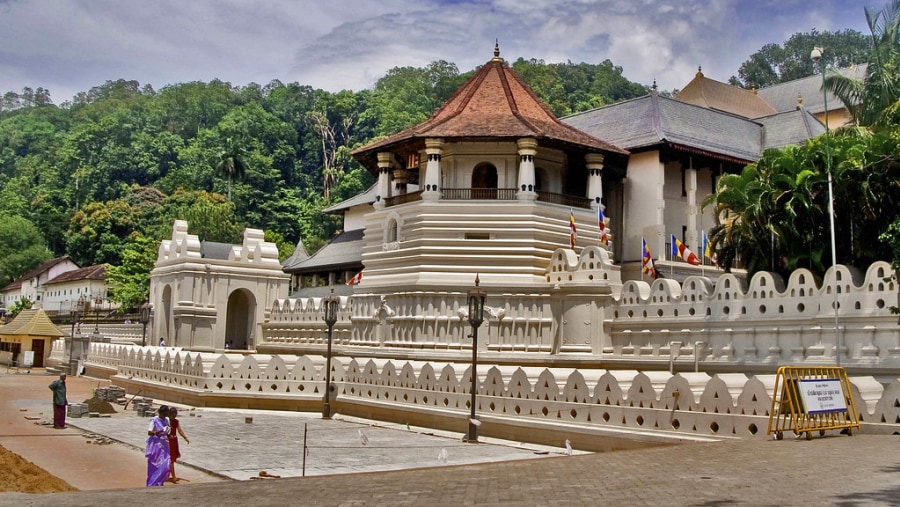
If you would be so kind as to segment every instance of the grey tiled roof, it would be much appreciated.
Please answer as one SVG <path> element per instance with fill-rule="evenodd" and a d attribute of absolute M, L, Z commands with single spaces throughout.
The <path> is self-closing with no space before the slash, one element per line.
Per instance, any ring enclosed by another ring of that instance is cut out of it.
<path fill-rule="evenodd" d="M 790 111 L 755 119 L 762 124 L 764 129 L 764 142 L 763 149 L 780 148 L 790 145 L 799 144 L 811 138 L 825 133 L 825 126 L 810 112 L 804 108 L 799 110 L 795 109 Z"/>
<path fill-rule="evenodd" d="M 758 90 L 758 94 L 779 112 L 784 112 L 797 109 L 798 95 L 803 98 L 803 107 L 813 113 L 820 113 L 825 110 L 824 97 L 822 89 L 822 78 L 820 73 L 812 76 L 770 86 Z M 863 80 L 868 66 L 864 64 L 837 70 L 841 74 L 856 79 Z M 843 103 L 834 95 L 828 92 L 828 109 L 833 110 L 843 108 Z"/>
<path fill-rule="evenodd" d="M 761 124 L 744 118 L 686 103 L 652 93 L 646 96 L 566 117 L 561 120 L 588 133 L 630 150 L 635 150 L 667 142 L 743 161 L 752 161 L 759 157 L 763 136 Z"/>
<path fill-rule="evenodd" d="M 202 241 L 200 249 L 202 258 L 221 260 L 228 260 L 233 246 L 236 246 L 231 244 L 207 241 Z"/>
<path fill-rule="evenodd" d="M 343 211 L 359 205 L 371 204 L 375 202 L 377 191 L 377 183 L 372 185 L 369 189 L 362 193 L 348 199 L 335 204 L 327 208 L 323 209 L 323 213 L 335 214 L 339 214 Z"/>
<path fill-rule="evenodd" d="M 340 233 L 327 244 L 310 257 L 290 265 L 285 263 L 282 270 L 287 273 L 297 273 L 321 271 L 325 268 L 362 268 L 363 228 Z"/>

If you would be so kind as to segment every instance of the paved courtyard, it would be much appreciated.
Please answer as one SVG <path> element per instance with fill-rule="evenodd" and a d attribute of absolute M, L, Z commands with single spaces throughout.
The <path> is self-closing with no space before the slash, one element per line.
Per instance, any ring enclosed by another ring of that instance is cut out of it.
<path fill-rule="evenodd" d="M 566 454 L 565 449 L 537 447 L 506 442 L 463 444 L 457 435 L 356 420 L 322 420 L 317 414 L 183 408 L 179 418 L 192 444 L 182 444 L 185 463 L 177 469 L 187 482 L 156 488 L 140 487 L 146 465 L 141 452 L 147 421 L 130 410 L 105 418 L 71 419 L 68 430 L 54 430 L 38 424 L 36 417 L 50 417 L 49 376 L 0 374 L 0 421 L 6 429 L 0 435 L 1 444 L 75 485 L 81 492 L 40 495 L 0 493 L 0 505 L 112 505 L 162 503 L 166 505 L 594 505 L 900 505 L 900 436 L 856 434 L 852 438 L 831 432 L 823 438 L 775 441 L 765 440 L 688 444 L 602 454 Z M 102 380 L 70 379 L 70 401 L 78 401 Z M 101 434 L 117 442 L 105 445 L 84 445 Z M 307 443 L 306 477 L 302 477 L 304 429 Z M 367 446 L 360 441 L 360 429 L 368 440 Z M 261 474 L 280 478 L 250 479 Z"/>

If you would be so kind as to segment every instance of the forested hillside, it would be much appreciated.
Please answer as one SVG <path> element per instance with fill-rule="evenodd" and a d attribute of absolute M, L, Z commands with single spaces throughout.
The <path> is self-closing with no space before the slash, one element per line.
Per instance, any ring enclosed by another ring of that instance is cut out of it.
<path fill-rule="evenodd" d="M 276 242 L 283 257 L 289 255 L 299 238 L 311 253 L 324 243 L 341 224 L 318 210 L 365 190 L 374 180 L 348 155 L 353 148 L 427 119 L 474 70 L 462 74 L 452 62 L 436 61 L 423 68 L 393 68 L 370 89 L 332 93 L 296 83 L 273 82 L 238 86 L 221 81 L 180 83 L 156 90 L 149 84 L 125 80 L 109 81 L 55 106 L 48 89 L 38 88 L 6 93 L 0 103 L 0 235 L 24 238 L 11 253 L 28 249 L 29 255 L 0 255 L 0 285 L 47 259 L 68 253 L 79 265 L 146 263 L 154 260 L 157 241 L 170 236 L 173 219 L 187 219 L 191 232 L 209 241 L 238 242 L 244 226 L 265 229 L 268 239 Z M 558 116 L 642 95 L 647 87 L 627 80 L 612 62 L 551 64 L 520 58 L 511 65 Z"/>

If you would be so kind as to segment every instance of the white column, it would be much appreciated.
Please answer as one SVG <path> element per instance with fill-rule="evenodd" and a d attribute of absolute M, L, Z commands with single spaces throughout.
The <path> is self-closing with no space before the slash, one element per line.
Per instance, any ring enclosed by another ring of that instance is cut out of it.
<path fill-rule="evenodd" d="M 601 206 L 602 192 L 602 172 L 604 165 L 604 154 L 590 153 L 585 156 L 586 166 L 588 173 L 588 196 L 591 201 L 591 207 L 596 210 L 597 206 Z"/>
<path fill-rule="evenodd" d="M 391 196 L 390 177 L 390 168 L 392 164 L 392 154 L 388 152 L 380 152 L 377 154 L 378 166 L 378 175 L 376 199 L 374 206 L 377 210 L 385 207 L 385 199 Z"/>
<path fill-rule="evenodd" d="M 517 196 L 518 200 L 535 200 L 537 196 L 534 158 L 537 152 L 537 141 L 532 138 L 522 138 L 517 141 L 518 149 L 518 153 L 520 160 L 518 175 Z"/>
<path fill-rule="evenodd" d="M 692 161 L 685 174 L 686 208 L 686 224 L 687 228 L 685 241 L 694 252 L 700 252 L 700 232 L 698 228 L 700 213 L 699 207 L 697 203 L 697 170 L 693 168 Z"/>
<path fill-rule="evenodd" d="M 435 201 L 440 199 L 441 163 L 443 139 L 436 139 L 432 138 L 425 140 L 427 160 L 423 190 L 422 195 L 422 199 L 426 201 Z"/>

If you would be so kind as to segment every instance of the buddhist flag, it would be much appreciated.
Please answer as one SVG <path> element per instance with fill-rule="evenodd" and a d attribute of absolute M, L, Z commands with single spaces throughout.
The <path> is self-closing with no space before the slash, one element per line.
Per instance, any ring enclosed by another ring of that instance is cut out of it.
<path fill-rule="evenodd" d="M 598 206 L 598 225 L 600 233 L 600 243 L 608 246 L 609 239 L 608 236 L 608 232 L 606 226 L 606 219 L 603 212 L 602 207 Z"/>
<path fill-rule="evenodd" d="M 685 245 L 673 235 L 671 236 L 672 242 L 672 252 L 673 258 L 677 256 L 678 257 L 692 265 L 700 265 L 700 259 Z"/>
<path fill-rule="evenodd" d="M 575 219 L 573 210 L 570 207 L 570 219 L 569 223 L 570 227 L 570 248 L 574 250 L 576 245 L 577 237 L 577 233 Z"/>
<path fill-rule="evenodd" d="M 363 272 L 362 270 L 359 272 L 346 282 L 346 285 L 355 285 L 360 283 L 363 277 Z"/>
<path fill-rule="evenodd" d="M 717 264 L 715 257 L 715 254 L 712 249 L 711 244 L 707 235 L 705 231 L 703 231 L 703 253 L 704 257 L 710 260 L 713 264 Z"/>
<path fill-rule="evenodd" d="M 657 275 L 651 254 L 648 246 L 644 238 L 642 238 L 642 273 L 646 274 L 650 274 L 653 279 L 656 279 Z"/>

